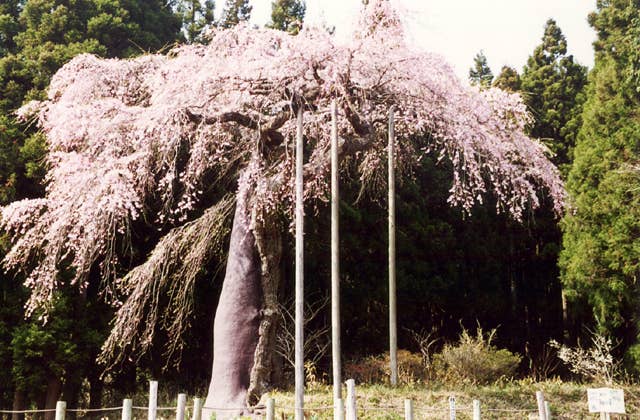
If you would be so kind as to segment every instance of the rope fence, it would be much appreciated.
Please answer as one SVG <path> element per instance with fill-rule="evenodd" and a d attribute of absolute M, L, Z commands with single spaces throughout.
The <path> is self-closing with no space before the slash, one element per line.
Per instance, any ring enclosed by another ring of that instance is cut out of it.
<path fill-rule="evenodd" d="M 551 412 L 549 403 L 545 399 L 541 391 L 536 392 L 536 398 L 537 408 L 482 408 L 480 400 L 473 400 L 473 405 L 456 405 L 456 399 L 452 395 L 448 400 L 449 406 L 438 407 L 420 406 L 414 407 L 413 401 L 409 399 L 404 399 L 404 407 L 397 405 L 372 405 L 362 404 L 358 406 L 355 391 L 355 384 L 349 379 L 347 389 L 347 395 L 345 401 L 338 399 L 334 405 L 304 405 L 304 411 L 310 413 L 333 412 L 333 420 L 357 420 L 358 413 L 375 412 L 385 412 L 389 414 L 404 416 L 404 420 L 414 420 L 414 418 L 425 418 L 429 415 L 441 413 L 450 420 L 456 420 L 456 416 L 460 415 L 462 419 L 469 419 L 468 414 L 472 413 L 472 420 L 481 420 L 483 412 L 487 414 L 492 413 L 498 414 L 519 413 L 530 418 L 532 414 L 538 413 L 537 420 L 551 420 Z M 174 411 L 176 420 L 189 420 L 185 418 L 185 412 L 190 412 L 192 420 L 202 420 L 202 412 L 205 410 L 207 420 L 213 412 L 245 414 L 249 411 L 247 407 L 218 407 L 204 406 L 202 398 L 194 398 L 192 405 L 186 406 L 187 394 L 178 394 L 177 406 L 169 406 L 157 407 L 157 381 L 150 381 L 149 401 L 148 406 L 133 406 L 131 399 L 124 399 L 122 406 L 101 408 L 79 408 L 67 409 L 65 401 L 58 401 L 55 409 L 29 410 L 0 410 L 0 414 L 27 414 L 50 413 L 55 412 L 55 420 L 65 420 L 66 413 L 86 414 L 100 412 L 104 413 L 121 411 L 121 420 L 133 420 L 132 410 L 146 410 L 148 420 L 157 420 L 157 414 L 161 411 Z M 270 397 L 265 404 L 253 407 L 249 410 L 254 416 L 258 415 L 267 420 L 276 420 L 276 401 Z M 278 405 L 277 410 L 284 420 L 286 413 L 294 414 L 299 407 L 285 405 Z"/>

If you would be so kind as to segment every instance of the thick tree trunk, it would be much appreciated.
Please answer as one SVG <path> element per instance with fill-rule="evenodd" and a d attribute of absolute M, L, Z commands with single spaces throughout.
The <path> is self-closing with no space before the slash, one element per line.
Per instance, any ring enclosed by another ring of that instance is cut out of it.
<path fill-rule="evenodd" d="M 280 235 L 271 220 L 260 217 L 251 203 L 254 192 L 253 186 L 249 182 L 250 177 L 245 174 L 240 179 L 226 269 L 225 277 L 214 321 L 214 356 L 210 386 L 202 418 L 209 418 L 215 411 L 217 419 L 233 417 L 247 412 L 250 405 L 256 404 L 267 386 L 271 370 L 271 357 L 274 346 L 275 327 L 277 316 L 277 290 L 280 277 Z"/>
<path fill-rule="evenodd" d="M 62 387 L 62 382 L 60 378 L 56 376 L 51 376 L 48 381 L 46 391 L 45 410 L 54 410 L 59 399 L 61 395 Z M 44 420 L 55 420 L 55 411 L 47 411 L 44 416 Z"/>
<path fill-rule="evenodd" d="M 13 398 L 12 411 L 21 411 L 26 409 L 26 396 L 24 391 L 16 387 Z M 11 416 L 11 420 L 24 420 L 26 415 L 18 413 L 13 413 Z"/>

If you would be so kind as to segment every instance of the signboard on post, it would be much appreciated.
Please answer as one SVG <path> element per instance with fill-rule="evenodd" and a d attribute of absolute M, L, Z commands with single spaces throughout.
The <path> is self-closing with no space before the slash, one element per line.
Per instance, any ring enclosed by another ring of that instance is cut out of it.
<path fill-rule="evenodd" d="M 587 389 L 588 404 L 590 413 L 607 413 L 626 414 L 624 399 L 624 393 L 622 389 L 601 388 Z"/>

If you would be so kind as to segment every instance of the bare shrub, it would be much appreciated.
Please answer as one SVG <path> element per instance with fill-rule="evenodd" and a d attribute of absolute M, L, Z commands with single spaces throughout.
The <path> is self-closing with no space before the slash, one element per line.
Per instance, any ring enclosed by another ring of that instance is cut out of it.
<path fill-rule="evenodd" d="M 329 345 L 329 326 L 324 323 L 318 323 L 319 316 L 327 306 L 329 301 L 328 296 L 321 299 L 305 303 L 304 316 L 304 344 L 303 349 L 305 364 L 305 376 L 310 377 L 317 378 L 316 368 L 321 359 L 325 357 L 328 351 Z M 289 302 L 288 304 L 280 306 L 281 321 L 276 336 L 276 352 L 283 357 L 289 371 L 292 371 L 295 365 L 295 313 L 293 308 L 294 302 Z"/>
<path fill-rule="evenodd" d="M 345 376 L 359 383 L 379 384 L 388 382 L 390 377 L 390 358 L 388 352 L 381 355 L 369 356 L 356 360 L 345 362 L 344 369 Z M 398 350 L 397 354 L 398 370 L 398 379 L 400 384 L 411 384 L 422 383 L 426 377 L 426 372 L 422 362 L 422 355 L 405 350 Z"/>

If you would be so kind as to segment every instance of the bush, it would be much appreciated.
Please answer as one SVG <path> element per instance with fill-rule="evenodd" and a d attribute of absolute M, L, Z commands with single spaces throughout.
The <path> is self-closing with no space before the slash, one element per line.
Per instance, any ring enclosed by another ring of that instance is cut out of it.
<path fill-rule="evenodd" d="M 475 336 L 470 335 L 467 330 L 463 329 L 458 344 L 446 344 L 440 353 L 435 356 L 435 364 L 434 368 L 440 378 L 445 382 L 472 384 L 476 385 L 493 383 L 500 379 L 512 378 L 521 361 L 521 356 L 504 349 L 498 349 L 492 345 L 496 330 L 491 330 L 486 337 L 482 330 L 479 326 Z"/>
<path fill-rule="evenodd" d="M 370 356 L 354 361 L 346 362 L 344 368 L 345 378 L 349 379 L 353 379 L 358 383 L 379 384 L 384 383 L 388 383 L 390 376 L 390 362 L 389 353 L 376 356 Z M 398 362 L 398 379 L 400 384 L 413 384 L 422 382 L 425 377 L 425 370 L 422 363 L 422 356 L 416 353 L 412 353 L 406 350 L 398 350 L 397 356 Z"/>

